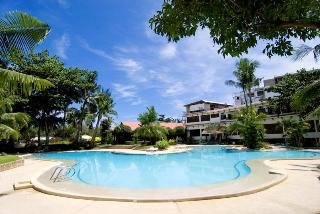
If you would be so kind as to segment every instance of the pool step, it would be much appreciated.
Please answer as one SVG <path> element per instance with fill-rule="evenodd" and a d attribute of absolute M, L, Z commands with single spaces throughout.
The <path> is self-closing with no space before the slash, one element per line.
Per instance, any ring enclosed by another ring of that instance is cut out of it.
<path fill-rule="evenodd" d="M 16 190 L 26 189 L 29 188 L 33 188 L 33 183 L 32 185 L 31 181 L 18 181 L 20 182 L 15 182 L 13 185 L 13 189 Z"/>

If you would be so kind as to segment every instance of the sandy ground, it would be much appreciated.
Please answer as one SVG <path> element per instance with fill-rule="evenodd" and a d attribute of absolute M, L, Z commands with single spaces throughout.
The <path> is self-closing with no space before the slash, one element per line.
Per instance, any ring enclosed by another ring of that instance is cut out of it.
<path fill-rule="evenodd" d="M 289 178 L 282 183 L 264 191 L 249 195 L 239 197 L 220 199 L 189 202 L 142 203 L 95 201 L 65 198 L 43 194 L 32 189 L 13 191 L 12 188 L 13 181 L 29 180 L 31 176 L 40 172 L 56 164 L 55 162 L 26 159 L 25 166 L 3 172 L 0 173 L 0 214 L 18 214 L 22 213 L 27 214 L 51 214 L 64 213 L 68 214 L 101 213 L 132 213 L 137 214 L 144 213 L 148 214 L 157 213 L 165 214 L 178 213 L 216 214 L 217 213 L 273 213 L 320 213 L 320 181 L 318 177 L 320 176 L 320 171 L 316 166 L 320 164 L 320 160 L 285 160 L 268 162 L 274 168 L 286 171 Z"/>

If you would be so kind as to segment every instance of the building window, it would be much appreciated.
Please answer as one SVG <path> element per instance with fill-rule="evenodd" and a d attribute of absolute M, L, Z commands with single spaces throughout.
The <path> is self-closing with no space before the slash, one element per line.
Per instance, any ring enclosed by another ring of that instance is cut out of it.
<path fill-rule="evenodd" d="M 196 136 L 200 136 L 200 129 L 196 129 L 194 130 L 190 130 L 190 136 L 192 137 Z"/>
<path fill-rule="evenodd" d="M 282 127 L 277 124 L 264 124 L 264 129 L 265 127 L 266 134 L 280 134 L 284 133 L 282 131 Z"/>
<path fill-rule="evenodd" d="M 187 123 L 198 122 L 199 122 L 199 117 L 197 116 L 193 116 L 191 117 L 187 117 Z"/>
<path fill-rule="evenodd" d="M 201 115 L 201 121 L 210 121 L 210 115 Z"/>
<path fill-rule="evenodd" d="M 226 115 L 225 114 L 221 114 L 221 120 L 225 120 L 226 119 Z"/>
<path fill-rule="evenodd" d="M 228 120 L 232 120 L 233 119 L 233 115 L 232 114 L 228 114 L 227 117 Z"/>
<path fill-rule="evenodd" d="M 263 96 L 264 95 L 264 91 L 257 91 L 257 96 Z"/>
<path fill-rule="evenodd" d="M 215 114 L 211 114 L 211 118 L 218 118 L 219 117 L 219 113 Z"/>

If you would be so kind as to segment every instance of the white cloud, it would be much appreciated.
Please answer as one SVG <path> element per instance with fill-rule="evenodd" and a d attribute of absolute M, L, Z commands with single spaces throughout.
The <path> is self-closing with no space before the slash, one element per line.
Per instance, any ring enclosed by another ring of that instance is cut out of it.
<path fill-rule="evenodd" d="M 71 44 L 69 36 L 67 34 L 63 34 L 60 38 L 55 40 L 54 43 L 54 48 L 56 52 L 56 54 L 62 58 L 62 59 L 66 59 L 68 58 L 67 53 L 66 54 L 68 48 L 69 48 Z"/>
<path fill-rule="evenodd" d="M 137 91 L 137 87 L 134 85 L 127 85 L 116 83 L 115 84 L 114 82 L 113 87 L 115 90 L 117 95 L 122 99 L 124 99 L 132 105 L 134 106 L 143 103 L 143 102 L 142 98 L 138 96 Z"/>
<path fill-rule="evenodd" d="M 183 83 L 181 82 L 177 82 L 175 83 L 171 83 L 168 88 L 165 89 L 165 95 L 170 96 L 176 96 L 181 94 L 185 91 L 185 87 Z"/>
<path fill-rule="evenodd" d="M 115 62 L 115 63 L 119 68 L 119 69 L 132 73 L 139 71 L 143 68 L 142 67 L 139 62 L 138 62 L 134 60 L 129 58 L 130 59 L 117 59 Z"/>
<path fill-rule="evenodd" d="M 105 52 L 105 51 L 91 47 L 87 42 L 86 40 L 82 39 L 80 39 L 79 42 L 80 42 L 80 46 L 91 53 L 103 58 L 110 60 L 115 61 L 115 58 L 114 58 L 110 55 Z"/>
<path fill-rule="evenodd" d="M 169 43 L 165 45 L 160 51 L 160 57 L 166 59 L 171 59 L 175 57 L 176 55 L 177 50 L 175 45 L 173 43 Z"/>
<path fill-rule="evenodd" d="M 69 7 L 69 2 L 66 0 L 57 0 L 58 4 L 62 7 L 66 9 L 67 8 Z"/>

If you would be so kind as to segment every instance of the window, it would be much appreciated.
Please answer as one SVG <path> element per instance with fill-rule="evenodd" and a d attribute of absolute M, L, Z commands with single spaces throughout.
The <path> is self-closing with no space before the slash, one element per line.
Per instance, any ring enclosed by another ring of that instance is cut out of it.
<path fill-rule="evenodd" d="M 200 129 L 196 129 L 194 130 L 190 130 L 190 135 L 191 137 L 196 136 L 200 136 Z"/>
<path fill-rule="evenodd" d="M 282 127 L 276 124 L 264 124 L 264 129 L 265 127 L 266 134 L 282 134 Z"/>
<path fill-rule="evenodd" d="M 215 114 L 211 114 L 211 118 L 218 118 L 219 117 L 219 113 Z"/>
<path fill-rule="evenodd" d="M 221 120 L 225 120 L 226 119 L 226 115 L 225 114 L 221 114 Z"/>
<path fill-rule="evenodd" d="M 187 117 L 187 123 L 198 122 L 199 122 L 199 117 L 198 116 L 194 116 L 192 117 Z"/>
<path fill-rule="evenodd" d="M 257 96 L 263 96 L 264 95 L 264 91 L 257 91 Z"/>
<path fill-rule="evenodd" d="M 210 121 L 210 115 L 201 115 L 201 121 Z"/>
<path fill-rule="evenodd" d="M 227 118 L 228 120 L 232 120 L 233 119 L 233 115 L 232 114 L 228 114 Z"/>

